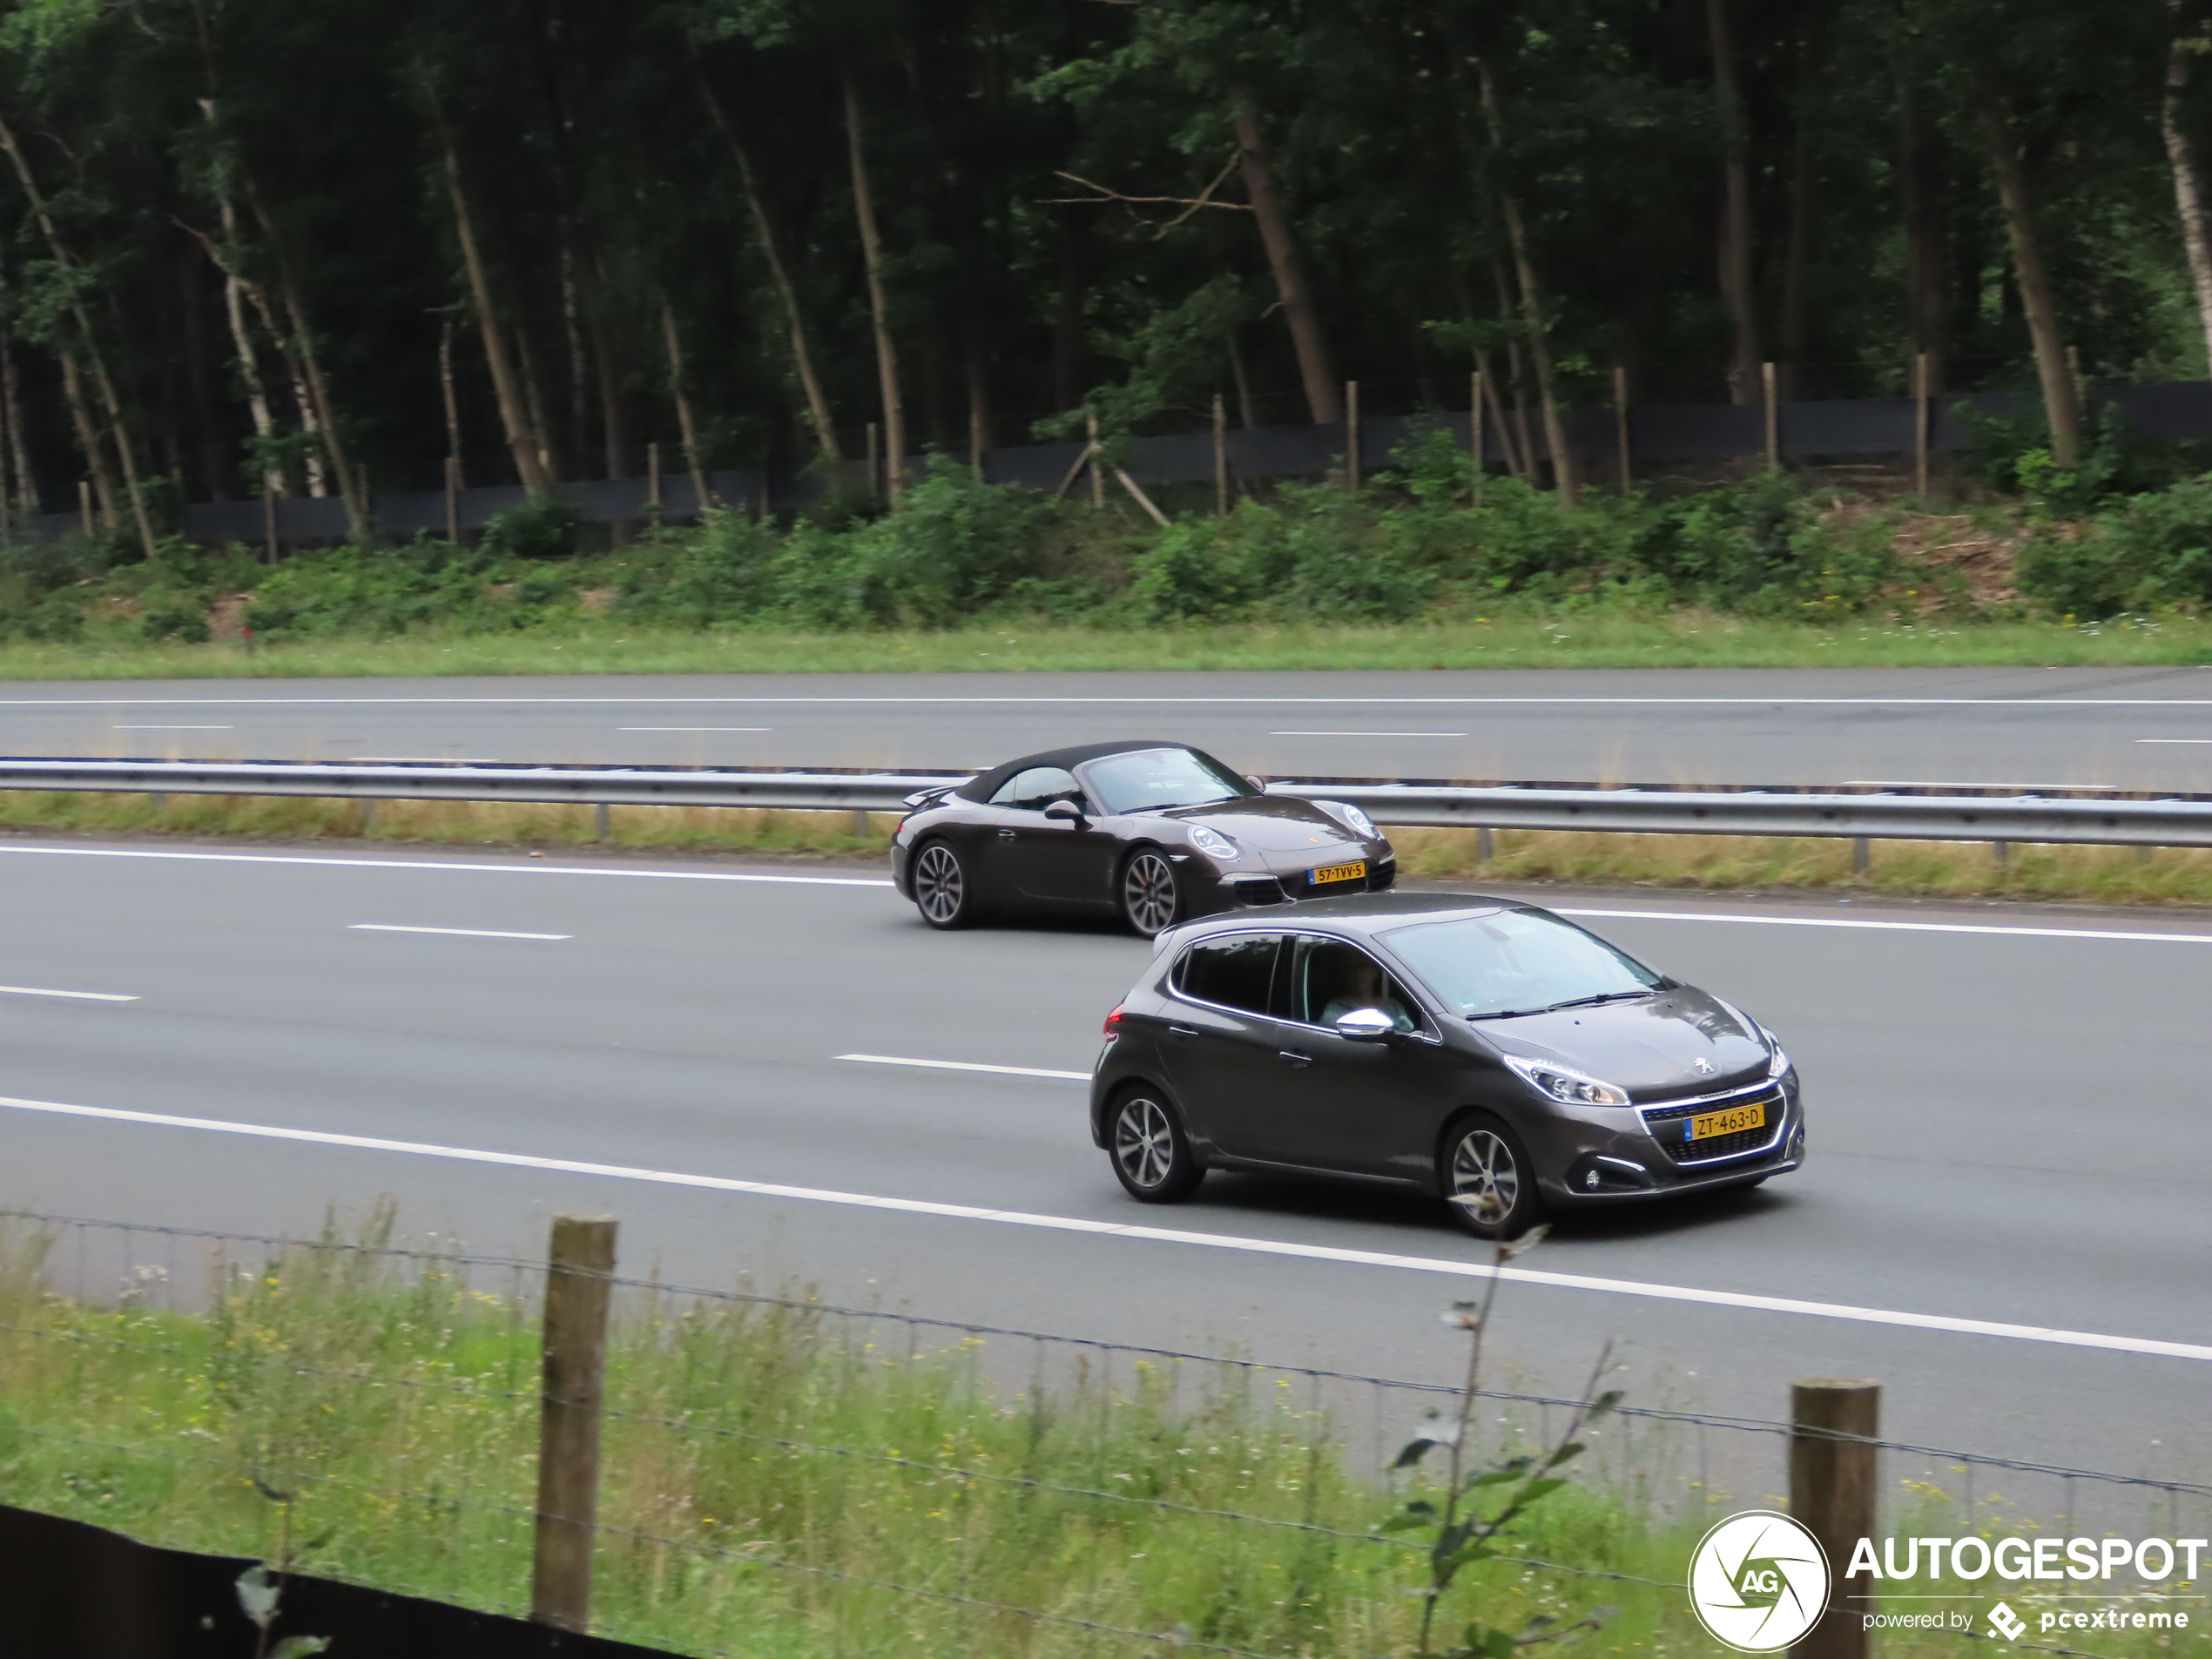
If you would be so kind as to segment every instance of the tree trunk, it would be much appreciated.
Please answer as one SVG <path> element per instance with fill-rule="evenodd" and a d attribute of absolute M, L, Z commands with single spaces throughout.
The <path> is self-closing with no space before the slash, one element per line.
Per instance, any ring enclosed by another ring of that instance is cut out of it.
<path fill-rule="evenodd" d="M 1510 191 L 1500 190 L 1499 200 L 1514 262 L 1523 327 L 1535 375 L 1554 483 L 1561 505 L 1571 509 L 1577 504 L 1578 494 L 1575 462 L 1568 445 L 1554 367 L 1548 347 L 1548 322 L 1526 230 L 1517 199 Z M 1477 64 L 1483 106 L 1494 150 L 1501 158 L 1504 149 L 1501 115 L 1494 77 L 1487 59 Z"/>
<path fill-rule="evenodd" d="M 1804 395 L 1803 368 L 1809 353 L 1814 239 L 1817 223 L 1815 147 L 1819 92 L 1816 78 L 1817 48 L 1813 17 L 1809 12 L 1797 44 L 1798 72 L 1794 100 L 1795 130 L 1792 139 L 1789 217 L 1785 240 L 1780 323 L 1781 347 L 1780 395 L 1785 401 Z"/>
<path fill-rule="evenodd" d="M 365 541 L 372 530 L 370 506 L 360 479 L 350 462 L 338 428 L 334 401 L 306 316 L 304 305 L 281 252 L 277 250 L 278 276 L 290 326 L 293 354 L 314 410 L 316 432 L 335 470 L 352 533 L 356 541 Z M 264 218 L 264 226 L 275 249 L 274 229 Z"/>
<path fill-rule="evenodd" d="M 65 394 L 102 501 L 103 512 L 112 524 L 117 513 L 116 491 L 91 411 L 85 401 L 78 358 L 80 352 L 106 415 L 123 484 L 145 557 L 155 557 L 157 543 L 139 483 L 128 429 L 124 421 L 120 403 L 95 343 L 89 318 L 80 301 L 71 300 L 68 309 L 77 328 L 76 349 L 71 351 L 58 328 L 55 337 L 64 371 Z M 57 265 L 73 273 L 78 266 L 63 240 L 10 126 L 0 121 L 0 142 L 17 175 Z"/>
<path fill-rule="evenodd" d="M 1974 118 L 1988 152 L 2012 253 L 2017 291 L 2031 334 L 2051 436 L 2051 458 L 2060 468 L 2074 467 L 2079 458 L 2080 427 L 2080 401 L 2060 333 L 2054 294 L 2040 250 L 2030 190 L 2018 145 L 2004 106 L 1993 88 L 1979 83 L 1973 90 Z"/>
<path fill-rule="evenodd" d="M 1932 376 L 1939 382 L 1942 363 L 1949 350 L 1946 320 L 1950 273 L 1944 203 L 1931 175 L 1932 139 L 1922 124 L 1908 68 L 1900 61 L 1896 72 L 1898 118 L 1898 172 L 1901 210 L 1906 238 L 1905 305 L 1909 336 L 1915 354 L 1928 356 Z"/>
<path fill-rule="evenodd" d="M 833 462 L 843 460 L 831 407 L 808 343 L 796 286 L 783 257 L 747 152 L 702 71 L 697 78 L 712 120 L 732 151 L 756 236 L 783 313 L 794 370 L 799 379 L 815 440 L 824 457 Z"/>
<path fill-rule="evenodd" d="M 448 440 L 448 455 L 452 464 L 454 487 L 462 487 L 462 433 L 454 365 L 454 324 L 449 314 L 442 318 L 438 364 L 442 400 Z"/>
<path fill-rule="evenodd" d="M 273 417 L 246 312 L 245 285 L 226 258 L 218 257 L 216 261 L 224 276 L 226 314 L 254 432 L 263 448 L 262 487 L 265 496 L 281 496 L 287 492 L 284 473 L 269 460 L 276 438 Z M 226 234 L 235 231 L 227 203 L 224 205 Z"/>
<path fill-rule="evenodd" d="M 2182 124 L 2182 99 L 2191 70 L 2191 58 L 2202 47 L 2178 30 L 2170 44 L 2161 111 L 2161 127 L 2174 185 L 2178 215 L 2188 264 L 2207 342 L 2209 373 L 2212 373 L 2212 238 L 2209 238 L 2202 191 L 2192 148 Z"/>
<path fill-rule="evenodd" d="M 1336 378 L 1294 237 L 1276 192 L 1272 170 L 1250 100 L 1240 92 L 1235 95 L 1235 122 L 1240 172 L 1269 262 L 1280 304 L 1291 333 L 1311 420 L 1319 425 L 1339 424 L 1345 418 L 1340 384 Z"/>
<path fill-rule="evenodd" d="M 518 321 L 512 330 L 525 408 L 537 440 L 539 462 L 549 485 L 558 482 L 562 470 L 555 456 L 550 422 L 547 416 L 528 327 Z"/>
<path fill-rule="evenodd" d="M 1714 64 L 1714 89 L 1723 142 L 1724 202 L 1718 243 L 1719 286 L 1733 326 L 1729 380 L 1731 401 L 1740 406 L 1758 402 L 1762 395 L 1761 361 L 1754 287 L 1750 141 L 1737 78 L 1734 51 L 1725 0 L 1706 0 L 1708 29 Z"/>
<path fill-rule="evenodd" d="M 843 95 L 855 213 L 862 247 L 874 333 L 885 435 L 885 475 L 887 498 L 894 509 L 903 498 L 905 483 L 906 429 L 896 348 L 889 324 L 887 293 L 882 272 L 882 247 L 867 167 L 862 114 L 857 84 L 848 71 L 843 79 Z"/>
<path fill-rule="evenodd" d="M 658 296 L 671 393 L 678 420 L 679 430 L 698 508 L 702 516 L 714 505 L 702 462 L 696 421 L 684 381 L 684 362 L 680 336 L 671 306 L 664 293 Z"/>
<path fill-rule="evenodd" d="M 550 480 L 541 462 L 542 437 L 532 429 L 492 300 L 488 276 L 478 246 L 455 150 L 449 138 L 444 145 L 443 159 L 456 231 L 505 435 L 521 482 L 530 498 L 540 498 L 549 494 Z"/>
<path fill-rule="evenodd" d="M 1086 272 L 1082 222 L 1074 217 L 1074 208 L 1062 204 L 1058 212 L 1058 273 L 1052 323 L 1052 408 L 1062 414 L 1076 408 L 1082 401 L 1088 353 Z"/>
<path fill-rule="evenodd" d="M 0 333 L 0 411 L 3 411 L 8 437 L 8 462 L 12 473 L 14 497 L 19 511 L 26 515 L 38 513 L 41 506 L 38 489 L 27 452 L 17 367 L 11 339 Z"/>

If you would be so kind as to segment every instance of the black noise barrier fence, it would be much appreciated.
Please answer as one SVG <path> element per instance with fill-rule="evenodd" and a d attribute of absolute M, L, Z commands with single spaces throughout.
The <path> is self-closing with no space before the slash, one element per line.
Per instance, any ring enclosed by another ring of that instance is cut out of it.
<path fill-rule="evenodd" d="M 2028 410 L 2010 394 L 1980 392 L 1932 396 L 1791 401 L 1743 405 L 1662 405 L 1568 410 L 1562 420 L 1567 449 L 1592 480 L 1764 456 L 1781 464 L 1848 462 L 1965 450 L 1974 443 L 1973 419 L 2014 419 Z M 1332 476 L 1355 449 L 1361 477 L 1399 465 L 1425 433 L 1445 431 L 1463 448 L 1475 441 L 1474 422 L 1465 410 L 1373 417 L 1352 424 L 1288 425 L 1125 437 L 1101 451 L 1107 480 L 1124 475 L 1140 487 L 1226 486 Z M 853 461 L 825 467 L 711 470 L 695 482 L 688 470 L 560 483 L 555 489 L 588 522 L 615 524 L 691 521 L 710 508 L 759 515 L 809 507 L 833 495 L 880 496 L 886 482 L 880 465 Z M 344 542 L 354 530 L 341 497 L 284 496 L 186 505 L 176 527 L 190 541 L 276 547 Z M 443 489 L 376 491 L 367 498 L 374 534 L 396 539 L 481 532 L 496 513 L 525 502 L 522 485 L 506 482 Z M 2131 433 L 2153 442 L 2212 439 L 2212 381 L 2088 388 L 2091 406 L 2114 408 Z M 1081 440 L 1000 448 L 941 458 L 972 469 L 987 482 L 1064 493 L 1093 451 Z M 27 515 L 19 528 L 31 540 L 54 540 L 91 529 L 83 510 Z M 1481 435 L 1485 468 L 1502 471 L 1516 453 L 1494 418 Z M 1522 467 L 1550 458 L 1541 422 L 1521 434 Z M 903 475 L 920 477 L 934 457 L 909 455 Z"/>
<path fill-rule="evenodd" d="M 354 1238 L 291 1238 L 0 1210 L 0 1494 L 22 1507 L 0 1509 L 0 1651 L 98 1659 L 305 1655 L 283 1638 L 332 1637 L 344 1654 L 511 1656 L 880 1650 L 892 1631 L 909 1655 L 1215 1652 L 1257 1659 L 1336 1650 L 1381 1651 L 1419 1577 L 1426 1541 L 1373 1524 L 1415 1490 L 1391 1461 L 1401 1443 L 1467 1411 L 1470 1455 L 1541 1450 L 1581 1420 L 1586 1399 L 1391 1378 L 826 1303 L 810 1295 L 690 1288 L 616 1273 L 611 1219 L 558 1217 L 545 1261 L 390 1244 L 391 1216 L 371 1216 Z M 1838 1546 L 1933 1496 L 1964 1526 L 2206 1534 L 2212 1483 L 1935 1447 L 1880 1437 L 1875 1384 L 1800 1384 L 1786 1420 L 1622 1404 L 1588 1440 L 1588 1481 L 1691 1538 L 1728 1507 L 1764 1507 L 1785 1461 L 1793 1511 L 1834 1519 Z M 1505 1539 L 1494 1563 L 1533 1608 L 1681 1590 L 1683 1561 L 1622 1542 L 1569 1562 Z M 273 1647 L 246 1623 L 238 1581 L 260 1561 L 276 1592 Z M 1187 1565 L 1217 1556 L 1265 1590 L 1239 1610 Z M 1334 1624 L 1305 1626 L 1291 1586 L 1312 1585 L 1322 1559 Z M 2143 1587 L 2144 1605 L 2205 1606 L 2172 1583 Z M 1142 1537 L 1169 1538 L 1177 1560 L 1146 1568 Z"/>

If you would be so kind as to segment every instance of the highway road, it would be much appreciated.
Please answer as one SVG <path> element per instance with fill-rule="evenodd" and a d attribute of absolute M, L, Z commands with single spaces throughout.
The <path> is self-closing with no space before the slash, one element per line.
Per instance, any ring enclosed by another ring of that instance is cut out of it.
<path fill-rule="evenodd" d="M 14 683 L 0 686 L 0 754 L 306 760 L 369 759 L 968 768 L 1069 741 L 1154 735 L 1200 743 L 1245 770 L 1270 773 L 1577 782 L 2041 785 L 2212 792 L 2212 670 L 1950 669 L 1919 671 L 1581 671 L 1277 673 L 725 676 L 358 681 Z"/>
<path fill-rule="evenodd" d="M 627 1267 L 693 1285 L 811 1283 L 832 1301 L 1429 1380 L 1452 1375 L 1459 1352 L 1434 1318 L 1486 1253 L 1418 1200 L 1327 1184 L 1214 1177 L 1189 1205 L 1158 1210 L 1127 1201 L 1085 1133 L 1083 1083 L 1103 1016 L 1147 959 L 1140 941 L 1104 930 L 1024 927 L 930 934 L 870 869 L 362 855 L 8 841 L 0 851 L 0 1204 L 158 1225 L 297 1231 L 393 1194 L 407 1230 L 533 1256 L 556 1209 L 617 1213 Z M 1546 894 L 1663 968 L 1741 1001 L 1787 1041 L 1806 1080 L 1812 1136 L 1808 1168 L 1754 1194 L 1565 1223 L 1502 1291 L 1498 1381 L 1571 1393 L 1602 1340 L 1618 1340 L 1638 1400 L 1773 1419 L 1797 1377 L 1864 1374 L 1887 1385 L 1886 1432 L 1917 1443 L 2203 1480 L 2212 1465 L 2203 1403 L 2212 1357 L 2212 1115 L 2204 1110 L 2212 1036 L 2202 1016 L 2212 919 L 1966 907 L 1782 904 Z M 1774 1444 L 1762 1440 L 1742 1480 L 1778 1479 Z"/>

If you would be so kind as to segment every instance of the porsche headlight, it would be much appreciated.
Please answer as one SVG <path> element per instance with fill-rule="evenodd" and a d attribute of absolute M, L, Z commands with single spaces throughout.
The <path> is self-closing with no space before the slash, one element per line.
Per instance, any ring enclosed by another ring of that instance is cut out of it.
<path fill-rule="evenodd" d="M 1362 839 L 1372 840 L 1380 839 L 1375 825 L 1366 813 L 1357 806 L 1342 802 L 1330 802 L 1325 804 L 1344 824 Z"/>
<path fill-rule="evenodd" d="M 1231 862 L 1241 858 L 1240 849 L 1226 837 L 1204 826 L 1192 826 L 1190 833 L 1191 843 L 1201 853 L 1219 862 Z"/>
<path fill-rule="evenodd" d="M 1587 1105 L 1626 1106 L 1631 1103 L 1626 1089 L 1555 1062 L 1539 1061 L 1508 1054 L 1502 1056 L 1508 1067 L 1546 1096 L 1562 1103 Z"/>

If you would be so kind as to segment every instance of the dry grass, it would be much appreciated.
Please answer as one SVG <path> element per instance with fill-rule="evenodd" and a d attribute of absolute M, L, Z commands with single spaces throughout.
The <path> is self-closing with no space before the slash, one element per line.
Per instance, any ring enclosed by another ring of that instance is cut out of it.
<path fill-rule="evenodd" d="M 1511 880 L 1649 886 L 1710 891 L 1802 890 L 1908 897 L 1950 897 L 2148 906 L 2212 906 L 2212 850 L 2111 847 L 2013 844 L 2001 863 L 1990 842 L 1871 841 L 1870 871 L 1854 873 L 1851 841 L 1838 839 L 1523 831 L 1495 832 L 1494 857 L 1481 860 L 1475 831 L 1405 829 L 1393 833 L 1403 873 L 1456 880 Z"/>

